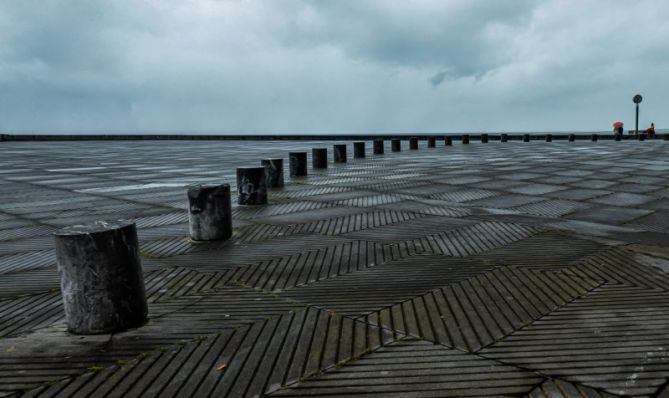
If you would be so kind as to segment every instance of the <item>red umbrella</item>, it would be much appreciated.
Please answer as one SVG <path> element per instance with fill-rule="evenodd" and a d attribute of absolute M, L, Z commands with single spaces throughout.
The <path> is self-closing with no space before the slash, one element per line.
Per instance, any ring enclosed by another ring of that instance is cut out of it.
<path fill-rule="evenodd" d="M 624 126 L 623 122 L 617 121 L 618 122 L 614 122 L 613 125 L 614 128 L 619 128 Z"/>

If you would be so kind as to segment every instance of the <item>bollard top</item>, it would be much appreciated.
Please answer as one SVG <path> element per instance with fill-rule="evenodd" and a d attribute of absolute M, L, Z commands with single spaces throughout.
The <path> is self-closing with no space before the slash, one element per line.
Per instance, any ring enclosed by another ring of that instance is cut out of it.
<path fill-rule="evenodd" d="M 230 191 L 230 184 L 226 183 L 217 184 L 209 183 L 197 183 L 186 186 L 188 196 L 198 197 L 201 191 L 209 191 L 216 190 L 220 189 L 226 191 Z"/>
<path fill-rule="evenodd" d="M 130 220 L 116 220 L 112 221 L 97 221 L 86 224 L 75 225 L 62 228 L 55 232 L 54 235 L 59 236 L 68 236 L 91 235 L 127 228 L 135 228 L 135 223 Z"/>
<path fill-rule="evenodd" d="M 263 172 L 265 171 L 265 167 L 261 166 L 255 166 L 253 167 L 238 167 L 236 168 L 237 172 L 252 171 L 258 171 L 262 170 Z"/>

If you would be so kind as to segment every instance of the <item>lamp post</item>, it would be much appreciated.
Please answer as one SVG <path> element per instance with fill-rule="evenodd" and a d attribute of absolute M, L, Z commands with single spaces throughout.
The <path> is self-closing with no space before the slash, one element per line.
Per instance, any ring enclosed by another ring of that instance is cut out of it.
<path fill-rule="evenodd" d="M 638 135 L 638 131 L 639 109 L 639 105 L 642 101 L 642 97 L 639 93 L 633 97 L 633 101 L 636 105 L 635 127 L 635 135 Z"/>

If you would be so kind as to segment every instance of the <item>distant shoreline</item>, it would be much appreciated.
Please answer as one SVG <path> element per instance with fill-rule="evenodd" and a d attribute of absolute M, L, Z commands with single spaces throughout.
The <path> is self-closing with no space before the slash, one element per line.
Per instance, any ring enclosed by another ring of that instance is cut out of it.
<path fill-rule="evenodd" d="M 533 140 L 544 139 L 549 133 L 554 139 L 561 140 L 567 139 L 570 134 L 574 134 L 577 140 L 591 139 L 593 134 L 597 134 L 600 139 L 613 139 L 612 131 L 596 131 L 594 132 L 545 132 L 523 133 L 514 132 L 502 133 L 451 133 L 399 134 L 256 134 L 142 134 L 0 134 L 0 141 L 9 142 L 44 141 L 159 141 L 163 140 L 182 141 L 281 141 L 326 141 L 349 140 L 398 139 L 407 139 L 415 137 L 425 140 L 432 136 L 441 139 L 447 136 L 459 141 L 464 135 L 468 135 L 471 140 L 478 141 L 486 134 L 491 141 L 500 140 L 502 134 L 506 134 L 509 140 L 522 140 L 525 134 L 529 134 Z M 663 137 L 669 130 L 657 130 L 656 138 Z M 624 138 L 630 137 L 625 133 Z"/>

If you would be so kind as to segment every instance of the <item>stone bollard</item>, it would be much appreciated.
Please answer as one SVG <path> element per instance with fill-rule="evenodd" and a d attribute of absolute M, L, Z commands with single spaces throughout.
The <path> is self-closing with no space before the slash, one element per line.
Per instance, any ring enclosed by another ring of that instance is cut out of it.
<path fill-rule="evenodd" d="M 324 169 L 328 167 L 328 157 L 327 148 L 312 148 L 312 168 L 317 169 Z"/>
<path fill-rule="evenodd" d="M 530 142 L 530 135 L 528 134 L 524 134 L 523 137 L 523 142 Z"/>
<path fill-rule="evenodd" d="M 333 161 L 336 163 L 346 163 L 347 161 L 347 145 L 345 144 L 337 144 L 333 145 Z"/>
<path fill-rule="evenodd" d="M 246 168 L 237 168 L 237 174 L 238 204 L 243 205 L 262 205 L 267 204 L 268 199 L 267 191 L 265 169 L 264 167 L 248 167 Z"/>
<path fill-rule="evenodd" d="M 97 334 L 112 333 L 143 325 L 147 318 L 147 303 L 141 265 L 136 227 L 133 222 L 122 220 L 111 222 L 100 221 L 88 224 L 63 228 L 55 233 L 56 257 L 61 280 L 61 288 L 68 332 L 76 334 Z"/>
<path fill-rule="evenodd" d="M 484 143 L 488 143 L 489 137 L 488 139 L 488 134 L 482 134 L 481 137 L 481 142 Z"/>
<path fill-rule="evenodd" d="M 436 146 L 436 138 L 434 137 L 428 137 L 428 141 L 427 146 L 429 148 L 435 148 Z"/>
<path fill-rule="evenodd" d="M 418 138 L 416 137 L 411 137 L 409 140 L 409 149 L 412 150 L 417 150 L 418 148 Z"/>
<path fill-rule="evenodd" d="M 575 134 L 569 134 L 569 138 L 568 136 L 569 142 L 574 142 L 575 140 Z"/>
<path fill-rule="evenodd" d="M 598 140 L 598 135 L 596 134 L 592 134 L 591 140 L 593 141 L 591 142 L 597 142 Z"/>
<path fill-rule="evenodd" d="M 470 138 L 468 134 L 464 134 L 463 136 L 462 134 L 462 140 L 461 138 L 462 144 L 469 144 L 469 142 Z"/>
<path fill-rule="evenodd" d="M 296 177 L 307 176 L 307 152 L 289 152 L 289 169 L 290 177 Z"/>
<path fill-rule="evenodd" d="M 444 140 L 445 142 L 445 146 L 451 146 L 452 144 L 452 137 L 448 136 L 446 136 Z"/>
<path fill-rule="evenodd" d="M 196 184 L 188 187 L 187 194 L 189 202 L 189 230 L 191 239 L 197 241 L 203 241 L 224 240 L 232 237 L 232 216 L 230 188 L 229 184 Z"/>
<path fill-rule="evenodd" d="M 365 142 L 354 142 L 353 144 L 354 154 L 354 158 L 365 158 L 366 154 L 365 147 Z"/>
<path fill-rule="evenodd" d="M 373 143 L 373 153 L 376 154 L 384 154 L 384 140 L 382 139 L 375 139 Z"/>
<path fill-rule="evenodd" d="M 547 134 L 545 137 L 545 141 L 548 142 L 552 142 L 552 134 Z"/>
<path fill-rule="evenodd" d="M 501 134 L 501 142 L 508 142 L 508 134 L 504 133 L 505 134 Z"/>
<path fill-rule="evenodd" d="M 399 139 L 391 139 L 391 151 L 393 152 L 397 152 L 401 151 L 401 140 Z"/>
<path fill-rule="evenodd" d="M 272 159 L 265 159 L 261 160 L 261 165 L 265 168 L 266 184 L 267 188 L 279 188 L 284 187 L 283 159 L 279 158 L 274 158 Z"/>

